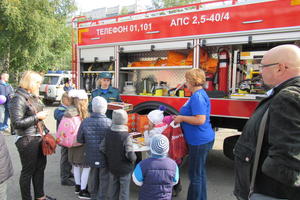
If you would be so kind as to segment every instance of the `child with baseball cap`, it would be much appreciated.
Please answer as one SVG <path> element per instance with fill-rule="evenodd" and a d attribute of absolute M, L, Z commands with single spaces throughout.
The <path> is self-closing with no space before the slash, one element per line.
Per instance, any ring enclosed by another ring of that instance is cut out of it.
<path fill-rule="evenodd" d="M 135 169 L 132 176 L 133 181 L 136 185 L 141 186 L 139 193 L 139 200 L 171 200 L 172 196 L 172 189 L 175 184 L 177 184 L 179 177 L 179 170 L 175 161 L 167 157 L 169 149 L 169 141 L 167 137 L 161 134 L 156 134 L 151 138 L 150 145 L 151 157 L 142 161 L 136 165 Z"/>

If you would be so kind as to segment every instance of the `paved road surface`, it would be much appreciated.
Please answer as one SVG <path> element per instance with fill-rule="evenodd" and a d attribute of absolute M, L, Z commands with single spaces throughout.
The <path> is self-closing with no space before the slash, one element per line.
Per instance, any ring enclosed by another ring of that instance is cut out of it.
<path fill-rule="evenodd" d="M 233 162 L 225 157 L 222 152 L 222 142 L 224 137 L 230 135 L 237 133 L 233 131 L 224 129 L 217 132 L 217 135 L 213 151 L 209 155 L 207 165 L 207 171 L 208 181 L 207 179 L 208 197 L 209 200 L 234 200 L 235 198 L 232 194 L 234 177 L 233 176 Z M 74 192 L 74 188 L 67 186 L 60 186 L 59 171 L 60 148 L 58 148 L 56 154 L 48 157 L 47 166 L 45 173 L 45 188 L 46 194 L 56 197 L 59 200 L 74 200 L 78 199 Z M 21 200 L 18 182 L 21 168 L 20 162 L 17 150 L 14 144 L 15 136 L 6 136 L 6 141 L 8 145 L 12 159 L 15 173 L 13 177 L 9 180 L 8 187 L 8 200 Z M 182 200 L 186 199 L 188 184 L 189 183 L 187 173 L 188 163 L 186 162 L 180 171 L 180 175 L 182 179 L 183 190 L 178 197 L 172 198 L 175 200 Z M 54 106 L 45 108 L 49 111 L 49 116 L 45 123 L 53 134 L 55 130 L 55 121 L 53 118 L 53 112 L 55 108 Z M 138 187 L 132 183 L 131 186 L 130 199 L 137 199 L 138 191 Z"/>

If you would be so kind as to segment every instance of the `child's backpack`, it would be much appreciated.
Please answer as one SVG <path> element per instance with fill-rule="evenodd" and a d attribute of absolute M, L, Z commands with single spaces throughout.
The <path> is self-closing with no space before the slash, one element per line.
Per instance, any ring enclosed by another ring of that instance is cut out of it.
<path fill-rule="evenodd" d="M 78 116 L 77 116 L 69 118 L 70 117 L 63 117 L 58 127 L 58 129 L 56 133 L 56 139 L 58 144 L 65 147 L 70 147 L 79 146 L 82 144 L 78 143 L 77 142 L 77 134 L 79 127 L 81 123 L 81 118 Z"/>

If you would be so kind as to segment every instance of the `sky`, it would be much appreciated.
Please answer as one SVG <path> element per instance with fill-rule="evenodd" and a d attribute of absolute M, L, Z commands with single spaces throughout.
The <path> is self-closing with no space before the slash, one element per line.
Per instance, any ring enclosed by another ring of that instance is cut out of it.
<path fill-rule="evenodd" d="M 127 5 L 131 5 L 135 3 L 138 1 L 138 5 L 139 4 L 151 5 L 151 0 L 79 0 L 75 0 L 75 2 L 77 6 L 79 11 L 84 12 L 92 10 L 97 8 L 108 7 L 113 7 L 118 5 L 122 6 Z"/>

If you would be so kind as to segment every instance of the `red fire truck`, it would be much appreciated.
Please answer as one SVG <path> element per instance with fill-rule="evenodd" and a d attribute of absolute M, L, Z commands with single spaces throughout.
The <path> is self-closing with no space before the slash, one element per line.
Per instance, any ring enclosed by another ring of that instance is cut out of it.
<path fill-rule="evenodd" d="M 265 51 L 280 44 L 289 43 L 294 43 L 300 40 L 300 0 L 211 0 L 205 2 L 182 6 L 96 20 L 78 20 L 79 17 L 74 18 L 74 35 L 78 38 L 73 40 L 73 60 L 72 67 L 74 82 L 78 87 L 83 88 L 89 92 L 96 88 L 97 75 L 104 70 L 113 73 L 113 86 L 120 89 L 122 101 L 135 105 L 133 112 L 145 114 L 163 104 L 167 107 L 167 113 L 176 114 L 180 108 L 187 100 L 190 94 L 184 87 L 184 75 L 186 70 L 194 68 L 201 68 L 205 70 L 207 75 L 207 83 L 206 88 L 211 100 L 212 107 L 211 114 L 211 122 L 214 127 L 241 129 L 256 107 L 260 98 L 264 96 L 265 91 L 262 86 L 258 65 Z"/>

